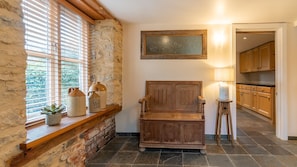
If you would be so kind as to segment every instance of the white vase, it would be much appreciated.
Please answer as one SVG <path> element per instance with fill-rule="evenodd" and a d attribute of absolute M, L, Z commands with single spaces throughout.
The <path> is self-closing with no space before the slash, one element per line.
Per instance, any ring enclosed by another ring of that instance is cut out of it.
<path fill-rule="evenodd" d="M 57 114 L 50 115 L 46 115 L 45 120 L 45 124 L 50 126 L 59 125 L 61 121 L 62 115 L 62 113 L 55 113 Z"/>
<path fill-rule="evenodd" d="M 95 91 L 91 91 L 89 92 L 88 93 L 88 111 L 91 113 L 95 112 L 99 112 L 100 110 L 100 97 Z"/>
<path fill-rule="evenodd" d="M 89 91 L 95 91 L 95 93 L 97 93 L 100 97 L 100 110 L 102 110 L 106 108 L 107 98 L 107 90 L 106 86 L 102 84 L 99 82 L 95 83 L 97 82 L 93 82 L 89 89 Z"/>
<path fill-rule="evenodd" d="M 86 115 L 86 98 L 84 93 L 77 88 L 69 88 L 68 93 L 68 97 L 67 112 L 67 116 L 72 117 L 81 116 Z"/>

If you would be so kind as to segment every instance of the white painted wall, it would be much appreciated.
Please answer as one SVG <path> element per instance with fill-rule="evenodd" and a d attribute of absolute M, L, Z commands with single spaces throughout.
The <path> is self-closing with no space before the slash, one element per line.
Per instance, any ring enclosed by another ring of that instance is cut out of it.
<path fill-rule="evenodd" d="M 117 132 L 139 132 L 138 120 L 140 107 L 138 103 L 138 99 L 144 96 L 145 90 L 145 80 L 199 80 L 203 81 L 203 93 L 207 101 L 206 108 L 206 134 L 214 134 L 216 114 L 216 99 L 218 92 L 218 86 L 214 79 L 214 68 L 222 66 L 231 66 L 235 64 L 235 55 L 233 59 L 231 51 L 232 39 L 231 25 L 146 25 L 124 25 L 123 44 L 123 110 L 116 116 Z M 205 60 L 140 60 L 140 30 L 171 30 L 173 29 L 208 29 L 208 58 Z M 297 49 L 296 45 L 297 41 L 297 28 L 290 22 L 287 27 L 288 32 L 287 37 L 288 41 L 284 41 L 287 45 L 287 79 L 288 93 L 287 97 L 288 120 L 288 136 L 297 136 L 297 105 L 296 101 L 297 97 L 297 79 L 296 74 L 297 68 L 296 64 L 297 60 Z M 221 44 L 216 43 L 214 39 L 215 34 L 220 34 L 220 32 L 224 34 L 225 38 L 225 43 Z M 235 117 L 235 102 L 232 103 L 233 124 L 234 128 L 236 126 Z M 231 97 L 235 97 L 235 89 L 234 82 L 231 86 L 232 90 Z"/>
<path fill-rule="evenodd" d="M 231 42 L 232 26 L 230 25 L 191 25 L 187 26 L 183 25 L 124 25 L 123 30 L 123 109 L 116 117 L 117 132 L 139 132 L 138 119 L 139 118 L 140 104 L 138 104 L 138 100 L 145 95 L 145 80 L 199 80 L 203 81 L 203 94 L 206 100 L 205 113 L 206 111 L 206 134 L 214 134 L 215 129 L 216 109 L 216 100 L 218 92 L 218 85 L 214 80 L 214 67 L 220 67 L 231 66 L 236 63 L 232 59 L 231 47 L 232 41 Z M 140 47 L 141 41 L 140 32 L 143 30 L 175 30 L 191 29 L 207 29 L 208 47 L 207 53 L 208 58 L 204 60 L 140 60 Z M 235 102 L 233 102 L 231 107 L 233 116 L 235 119 Z M 231 90 L 235 91 L 234 83 L 231 83 Z M 235 120 L 233 119 L 233 126 L 236 127 Z M 233 92 L 231 98 L 235 96 L 235 93 Z M 225 131 L 224 125 L 222 130 Z"/>
<path fill-rule="evenodd" d="M 288 136 L 297 136 L 297 76 L 296 78 L 297 64 L 297 28 L 296 26 L 295 28 L 293 23 L 289 23 L 287 27 L 288 33 L 287 37 L 288 39 L 288 43 L 287 41 L 288 46 L 287 51 L 288 55 L 287 60 L 288 69 L 287 67 L 288 75 L 288 103 Z"/>

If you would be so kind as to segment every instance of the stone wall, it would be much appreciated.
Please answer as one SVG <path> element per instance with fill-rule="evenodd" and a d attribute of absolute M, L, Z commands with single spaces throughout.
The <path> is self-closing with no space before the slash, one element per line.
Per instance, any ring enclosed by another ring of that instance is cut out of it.
<path fill-rule="evenodd" d="M 22 17 L 21 0 L 0 0 L 0 93 L 0 131 L 0 147 L 2 151 L 0 153 L 0 167 L 7 167 L 14 163 L 15 157 L 22 159 L 28 158 L 19 148 L 19 144 L 26 141 L 26 131 L 25 127 L 26 117 L 25 101 L 26 91 L 25 79 L 26 61 L 27 57 L 24 47 L 24 26 L 22 22 Z M 86 130 L 82 130 L 79 135 L 77 134 L 67 138 L 67 135 L 61 135 L 59 140 L 63 140 L 63 142 L 51 144 L 46 143 L 40 147 L 46 152 L 35 153 L 35 158 L 31 158 L 24 166 L 84 166 L 84 161 L 99 149 L 115 135 L 115 122 L 113 117 L 104 122 L 99 124 L 93 128 Z M 94 72 L 92 73 L 96 79 L 106 85 L 108 90 L 108 103 L 116 103 L 121 104 L 122 98 L 122 63 L 121 51 L 122 49 L 122 30 L 121 25 L 114 21 L 110 20 L 105 22 L 96 22 L 95 31 L 95 45 L 96 51 L 93 52 L 94 61 L 93 66 Z M 27 155 L 34 151 L 30 150 Z"/>
<path fill-rule="evenodd" d="M 93 158 L 100 149 L 104 147 L 111 139 L 115 137 L 115 121 L 114 117 L 112 117 L 99 124 L 93 128 L 83 133 L 84 138 L 86 142 L 85 144 L 86 156 L 86 160 L 89 160 Z"/>
<path fill-rule="evenodd" d="M 114 116 L 112 116 L 99 123 L 95 126 L 91 128 L 75 134 L 75 131 L 69 133 L 64 135 L 67 136 L 72 135 L 68 139 L 62 142 L 47 150 L 43 154 L 43 147 L 34 152 L 39 153 L 38 158 L 33 158 L 27 163 L 23 164 L 23 162 L 13 164 L 13 166 L 31 167 L 40 166 L 47 167 L 70 166 L 81 167 L 85 166 L 85 161 L 89 160 L 95 156 L 97 151 L 101 149 L 108 142 L 115 136 L 115 121 Z M 35 150 L 30 150 L 26 156 L 33 156 L 29 154 Z M 50 144 L 46 144 L 45 147 L 49 147 Z M 63 135 L 59 137 L 64 138 Z"/>
<path fill-rule="evenodd" d="M 26 90 L 25 79 L 26 59 L 27 57 L 24 48 L 24 27 L 22 23 L 22 19 L 21 0 L 0 0 L 0 93 L 0 132 L 0 147 L 2 151 L 0 153 L 0 166 L 9 166 L 8 164 L 10 159 L 21 152 L 18 147 L 20 143 L 24 142 L 26 139 L 25 120 L 26 122 L 25 105 L 25 98 Z"/>
<path fill-rule="evenodd" d="M 104 20 L 102 21 L 96 21 L 96 22 L 93 28 L 92 35 L 92 56 L 91 65 L 92 63 L 91 70 L 91 76 L 93 81 L 103 83 L 107 88 L 107 104 L 111 104 L 113 103 L 122 105 L 122 27 L 117 21 L 111 20 Z"/>

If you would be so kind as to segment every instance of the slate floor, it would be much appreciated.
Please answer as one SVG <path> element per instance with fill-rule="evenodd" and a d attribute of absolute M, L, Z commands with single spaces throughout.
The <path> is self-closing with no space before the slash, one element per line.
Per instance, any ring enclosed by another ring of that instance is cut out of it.
<path fill-rule="evenodd" d="M 275 137 L 275 131 L 271 124 L 262 120 L 255 116 L 244 111 L 238 110 L 237 113 L 237 139 L 233 148 L 228 141 L 222 140 L 221 145 L 217 146 L 215 141 L 210 139 L 206 139 L 207 147 L 207 155 L 201 155 L 199 151 L 191 150 L 165 149 L 149 149 L 144 152 L 138 152 L 138 137 L 132 136 L 117 136 L 96 155 L 95 158 L 87 162 L 87 167 L 161 167 L 165 166 L 170 167 L 297 167 L 297 140 L 282 141 Z"/>

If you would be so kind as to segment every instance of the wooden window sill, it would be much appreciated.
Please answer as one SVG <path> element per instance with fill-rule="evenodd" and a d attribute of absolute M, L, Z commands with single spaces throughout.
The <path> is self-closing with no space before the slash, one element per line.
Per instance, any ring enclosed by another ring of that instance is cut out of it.
<path fill-rule="evenodd" d="M 61 124 L 56 126 L 50 126 L 43 124 L 39 126 L 35 126 L 27 128 L 27 141 L 23 143 L 20 144 L 20 148 L 24 151 L 27 151 L 44 143 L 49 141 L 54 138 L 60 135 L 70 131 L 73 129 L 78 127 L 91 121 L 95 119 L 100 119 L 103 117 L 114 114 L 120 111 L 121 111 L 121 106 L 117 105 L 108 105 L 107 108 L 99 112 L 95 113 L 88 113 L 84 116 L 76 117 L 66 117 L 62 118 Z"/>

